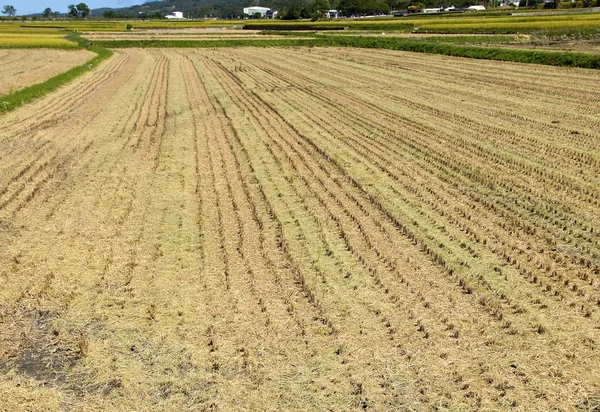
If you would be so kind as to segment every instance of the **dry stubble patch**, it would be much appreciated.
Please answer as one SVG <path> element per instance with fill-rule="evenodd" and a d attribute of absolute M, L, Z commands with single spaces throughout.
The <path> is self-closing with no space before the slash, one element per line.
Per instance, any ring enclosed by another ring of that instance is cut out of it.
<path fill-rule="evenodd" d="M 4 376 L 0 392 L 34 407 L 44 404 L 83 408 L 240 409 L 372 408 L 573 408 L 593 405 L 600 378 L 589 362 L 596 363 L 598 221 L 598 121 L 589 103 L 598 102 L 596 72 L 476 61 L 386 51 L 307 49 L 278 49 L 276 61 L 270 49 L 184 50 L 130 50 L 118 52 L 95 72 L 2 119 L 0 177 L 0 277 L 3 281 L 0 342 Z M 520 75 L 509 81 L 497 68 Z"/>
<path fill-rule="evenodd" d="M 0 96 L 8 94 L 33 84 L 40 83 L 71 68 L 84 63 L 93 57 L 94 53 L 84 50 L 30 49 L 32 50 L 12 49 L 0 50 L 0 74 L 3 80 L 0 86 Z"/>
<path fill-rule="evenodd" d="M 83 32 L 82 36 L 87 39 L 93 41 L 118 40 L 203 40 L 250 39 L 263 38 L 259 31 L 249 30 L 233 30 L 211 29 L 199 29 L 157 30 L 151 30 L 137 29 L 137 30 L 126 32 Z M 282 39 L 285 36 L 275 36 Z"/>

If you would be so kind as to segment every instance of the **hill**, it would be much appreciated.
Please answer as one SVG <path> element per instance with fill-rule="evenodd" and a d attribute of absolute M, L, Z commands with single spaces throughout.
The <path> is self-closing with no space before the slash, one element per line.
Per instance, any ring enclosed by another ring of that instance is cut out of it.
<path fill-rule="evenodd" d="M 186 18 L 203 18 L 208 17 L 235 18 L 242 17 L 242 9 L 250 4 L 250 1 L 236 0 L 167 0 L 163 1 L 153 1 L 125 8 L 112 9 L 108 8 L 92 9 L 92 15 L 102 15 L 107 11 L 113 11 L 119 17 L 129 16 L 130 17 L 164 15 L 177 11 L 183 12 Z"/>

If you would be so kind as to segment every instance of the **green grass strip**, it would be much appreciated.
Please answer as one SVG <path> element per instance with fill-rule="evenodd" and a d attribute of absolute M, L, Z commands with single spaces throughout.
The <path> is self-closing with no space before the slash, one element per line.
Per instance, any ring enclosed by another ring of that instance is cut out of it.
<path fill-rule="evenodd" d="M 63 85 L 71 81 L 75 78 L 91 70 L 101 62 L 112 55 L 112 51 L 100 47 L 94 46 L 87 49 L 97 54 L 97 56 L 93 58 L 83 65 L 75 67 L 48 80 L 42 83 L 36 84 L 19 90 L 8 95 L 0 96 L 0 113 L 11 111 L 20 106 L 41 97 Z"/>
<path fill-rule="evenodd" d="M 162 40 L 158 39 L 138 40 L 121 40 L 91 41 L 80 43 L 87 46 L 97 46 L 105 48 L 204 48 L 227 47 L 282 47 L 305 46 L 314 46 L 323 44 L 323 39 L 311 38 L 291 39 L 272 39 L 267 38 L 263 39 L 241 39 L 207 40 Z"/>
<path fill-rule="evenodd" d="M 295 47 L 299 46 L 320 47 L 346 47 L 377 48 L 447 55 L 459 57 L 528 63 L 556 66 L 600 69 L 600 56 L 586 53 L 527 50 L 522 50 L 503 48 L 493 48 L 439 43 L 389 37 L 334 36 L 330 35 L 315 38 L 295 39 L 264 39 L 254 40 L 242 39 L 218 40 L 124 40 L 89 42 L 89 44 L 106 48 L 128 48 L 132 47 L 163 48 L 201 48 L 224 47 Z"/>
<path fill-rule="evenodd" d="M 386 20 L 382 21 L 364 20 L 357 21 L 349 20 L 342 20 L 335 22 L 318 22 L 301 24 L 296 22 L 286 22 L 264 23 L 260 24 L 254 23 L 245 24 L 243 27 L 244 30 L 260 30 L 283 31 L 336 31 L 348 29 L 360 31 L 378 30 L 391 31 L 410 32 L 414 27 L 414 23 L 407 23 L 396 20 Z"/>
<path fill-rule="evenodd" d="M 463 45 L 469 44 L 472 45 L 498 43 L 507 43 L 516 40 L 516 35 L 492 35 L 490 36 L 436 36 L 408 39 L 407 40 L 418 42 L 420 41 L 430 43 L 456 44 Z"/>
<path fill-rule="evenodd" d="M 600 56 L 586 53 L 525 50 L 502 48 L 494 48 L 448 44 L 409 41 L 391 38 L 328 36 L 334 46 L 345 47 L 378 48 L 408 51 L 481 59 L 527 63 L 555 66 L 600 69 Z"/>

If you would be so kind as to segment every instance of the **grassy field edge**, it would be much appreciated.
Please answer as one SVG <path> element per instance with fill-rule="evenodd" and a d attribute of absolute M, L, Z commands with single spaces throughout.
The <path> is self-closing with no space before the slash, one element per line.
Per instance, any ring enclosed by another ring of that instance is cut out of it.
<path fill-rule="evenodd" d="M 332 36 L 330 40 L 338 46 L 349 47 L 378 48 L 446 55 L 471 58 L 536 64 L 556 66 L 600 69 L 600 56 L 585 53 L 511 49 L 507 48 L 495 48 L 449 44 L 431 43 L 410 41 L 387 38 L 352 37 Z"/>
<path fill-rule="evenodd" d="M 291 47 L 298 46 L 321 47 L 346 47 L 377 48 L 446 55 L 479 59 L 548 65 L 555 66 L 600 69 L 600 56 L 585 53 L 511 49 L 507 48 L 495 48 L 449 44 L 418 42 L 395 38 L 364 37 L 356 36 L 329 36 L 323 38 L 240 40 L 211 40 L 207 41 L 179 40 L 149 40 L 133 41 L 129 40 L 95 41 L 83 40 L 84 45 L 108 48 L 129 48 L 133 47 L 152 48 L 164 47 L 185 48 L 238 47 Z"/>
<path fill-rule="evenodd" d="M 46 49 L 69 50 L 73 50 L 78 48 L 78 44 L 69 44 L 68 42 L 62 43 L 58 43 L 54 44 L 50 42 L 42 43 L 37 39 L 33 39 L 31 43 L 11 44 L 0 44 L 0 50 L 15 49 L 27 49 L 29 50 L 34 49 L 38 49 L 42 48 Z M 57 41 L 61 41 L 63 39 L 56 39 Z"/>
<path fill-rule="evenodd" d="M 97 46 L 91 46 L 85 48 L 97 55 L 84 64 L 73 68 L 65 72 L 51 78 L 44 82 L 32 85 L 19 90 L 15 92 L 0 97 L 0 113 L 8 112 L 22 105 L 45 95 L 50 92 L 67 83 L 86 72 L 92 69 L 113 54 L 109 49 Z"/>

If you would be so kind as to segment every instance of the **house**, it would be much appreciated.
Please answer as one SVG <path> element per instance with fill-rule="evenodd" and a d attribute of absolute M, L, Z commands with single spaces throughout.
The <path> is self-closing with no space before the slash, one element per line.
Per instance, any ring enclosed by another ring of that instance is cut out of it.
<path fill-rule="evenodd" d="M 165 15 L 165 18 L 170 19 L 184 19 L 183 12 L 176 11 L 169 15 Z"/>
<path fill-rule="evenodd" d="M 251 6 L 253 7 L 247 7 L 243 8 L 243 14 L 247 16 L 254 17 L 258 13 L 259 13 L 261 18 L 265 18 L 266 17 L 268 12 L 272 12 L 270 13 L 269 13 L 272 17 L 273 13 L 270 8 L 255 6 Z"/>
<path fill-rule="evenodd" d="M 339 11 L 337 10 L 329 10 L 326 14 L 327 18 L 339 18 Z"/>
<path fill-rule="evenodd" d="M 465 7 L 460 7 L 450 6 L 445 8 L 444 7 L 443 11 L 448 12 L 453 12 L 457 13 L 459 12 L 463 13 L 469 11 L 473 11 Z"/>

